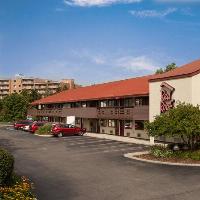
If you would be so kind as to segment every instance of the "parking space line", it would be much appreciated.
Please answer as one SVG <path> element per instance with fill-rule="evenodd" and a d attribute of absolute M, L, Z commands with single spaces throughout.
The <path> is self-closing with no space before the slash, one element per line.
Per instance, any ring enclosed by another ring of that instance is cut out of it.
<path fill-rule="evenodd" d="M 83 144 L 89 144 L 91 147 L 94 143 L 94 146 L 96 142 L 96 145 L 100 145 L 102 143 L 109 144 L 114 143 L 119 144 L 114 141 L 84 141 L 82 142 L 75 142 L 69 143 L 69 147 L 71 144 L 72 146 L 75 145 L 83 145 L 81 144 L 85 145 Z"/>
<path fill-rule="evenodd" d="M 79 154 L 83 155 L 98 154 L 108 153 L 119 152 L 126 152 L 140 150 L 142 150 L 137 148 L 137 147 L 133 148 L 125 148 L 113 149 L 109 149 L 101 150 L 101 151 L 98 149 L 93 149 L 92 151 L 86 150 L 88 151 L 79 151 L 74 154 L 81 155 Z"/>

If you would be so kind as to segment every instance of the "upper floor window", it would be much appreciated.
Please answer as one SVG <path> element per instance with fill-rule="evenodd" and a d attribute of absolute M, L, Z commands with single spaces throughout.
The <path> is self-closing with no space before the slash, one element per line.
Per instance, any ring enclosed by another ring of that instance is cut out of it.
<path fill-rule="evenodd" d="M 147 97 L 140 97 L 135 99 L 135 104 L 136 106 L 145 105 L 149 105 L 149 98 Z"/>
<path fill-rule="evenodd" d="M 100 103 L 100 107 L 107 107 L 107 101 L 101 101 Z"/>
<path fill-rule="evenodd" d="M 81 107 L 87 107 L 87 103 L 86 102 L 82 102 L 81 105 Z"/>
<path fill-rule="evenodd" d="M 109 107 L 114 107 L 115 105 L 115 100 L 108 100 L 107 105 Z"/>
<path fill-rule="evenodd" d="M 127 98 L 129 99 L 125 99 L 124 102 L 124 107 L 133 107 L 134 105 L 133 99 L 131 98 Z"/>
<path fill-rule="evenodd" d="M 63 107 L 67 108 L 71 108 L 71 104 L 69 103 L 67 103 L 63 105 L 65 106 Z"/>

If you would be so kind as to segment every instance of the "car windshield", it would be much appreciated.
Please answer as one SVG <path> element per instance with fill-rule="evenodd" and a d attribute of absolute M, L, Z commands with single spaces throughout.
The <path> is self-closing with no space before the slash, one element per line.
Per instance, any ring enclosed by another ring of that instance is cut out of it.
<path fill-rule="evenodd" d="M 45 124 L 43 123 L 36 123 L 37 126 L 43 126 Z"/>

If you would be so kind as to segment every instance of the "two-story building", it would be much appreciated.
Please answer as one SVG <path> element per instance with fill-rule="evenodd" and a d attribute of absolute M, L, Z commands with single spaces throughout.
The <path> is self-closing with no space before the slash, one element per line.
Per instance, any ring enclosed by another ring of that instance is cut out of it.
<path fill-rule="evenodd" d="M 74 123 L 78 126 L 85 127 L 89 132 L 104 133 L 116 135 L 140 138 L 145 139 L 150 139 L 144 130 L 144 122 L 150 120 L 152 122 L 155 116 L 176 105 L 178 101 L 195 104 L 193 105 L 200 104 L 200 60 L 198 60 L 166 73 L 155 75 L 146 76 L 111 82 L 74 89 L 62 92 L 34 102 L 32 104 L 32 108 L 30 108 L 28 114 L 41 120 L 46 119 L 50 122 Z"/>

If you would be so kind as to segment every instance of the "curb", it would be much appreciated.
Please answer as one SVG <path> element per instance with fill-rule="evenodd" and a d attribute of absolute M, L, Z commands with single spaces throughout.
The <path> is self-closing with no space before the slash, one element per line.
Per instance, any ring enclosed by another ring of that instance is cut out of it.
<path fill-rule="evenodd" d="M 106 134 L 91 133 L 87 133 L 85 134 L 84 135 L 84 136 L 93 137 L 95 138 L 104 139 L 118 141 L 128 143 L 143 145 L 147 146 L 151 146 L 154 144 L 150 144 L 150 142 L 145 140 L 125 137 L 112 135 Z"/>
<path fill-rule="evenodd" d="M 124 154 L 124 157 L 138 161 L 149 163 L 154 164 L 166 165 L 171 166 L 178 166 L 189 167 L 187 166 L 192 167 L 200 167 L 200 164 L 192 164 L 180 163 L 164 162 L 152 160 L 142 159 L 143 158 L 134 157 L 137 156 L 146 154 L 150 153 L 147 151 L 143 152 L 145 151 L 141 152 L 130 153 Z"/>
<path fill-rule="evenodd" d="M 52 135 L 45 135 L 33 134 L 40 137 L 52 137 Z"/>

